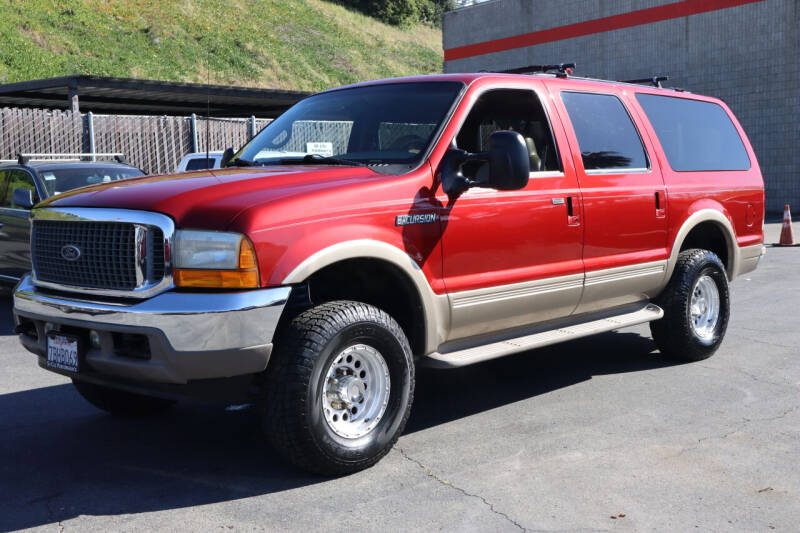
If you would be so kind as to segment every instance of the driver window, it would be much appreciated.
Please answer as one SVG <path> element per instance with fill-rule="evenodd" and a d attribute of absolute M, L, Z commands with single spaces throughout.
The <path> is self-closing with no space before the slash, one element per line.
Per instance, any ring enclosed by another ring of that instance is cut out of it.
<path fill-rule="evenodd" d="M 550 171 L 560 171 L 561 167 L 552 133 L 544 110 L 537 96 L 533 91 L 502 89 L 488 91 L 480 97 L 470 112 L 455 140 L 457 148 L 473 153 L 486 152 L 489 148 L 489 139 L 492 133 L 501 130 L 510 130 L 519 132 L 524 138 L 529 151 L 531 172 Z M 464 173 L 475 175 L 481 168 L 468 168 L 465 164 Z M 484 166 L 478 163 L 477 167 Z"/>

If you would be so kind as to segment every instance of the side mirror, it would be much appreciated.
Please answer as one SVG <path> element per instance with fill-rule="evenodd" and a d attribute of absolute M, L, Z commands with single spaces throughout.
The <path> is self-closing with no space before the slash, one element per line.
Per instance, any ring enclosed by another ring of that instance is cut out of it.
<path fill-rule="evenodd" d="M 530 160 L 527 146 L 522 136 L 517 132 L 506 130 L 494 132 L 490 137 L 490 148 L 488 152 L 480 153 L 469 153 L 463 150 L 453 149 L 447 152 L 442 162 L 442 183 L 444 192 L 450 196 L 457 196 L 471 187 L 480 186 L 490 187 L 500 190 L 516 190 L 524 188 L 528 182 L 530 171 Z M 471 178 L 463 175 L 462 168 L 464 164 L 475 161 L 488 163 L 488 173 L 478 172 L 479 177 Z"/>
<path fill-rule="evenodd" d="M 530 171 L 530 155 L 524 139 L 518 132 L 505 130 L 495 132 L 490 136 L 489 165 L 489 187 L 501 190 L 516 190 L 524 188 L 528 184 Z"/>
<path fill-rule="evenodd" d="M 220 168 L 224 168 L 228 166 L 228 164 L 235 154 L 233 147 L 229 147 L 225 149 L 222 155 L 220 163 Z"/>
<path fill-rule="evenodd" d="M 18 188 L 13 191 L 13 195 L 12 199 L 14 204 L 15 205 L 23 209 L 30 209 L 33 207 L 34 203 L 33 191 L 31 189 L 23 188 Z"/>

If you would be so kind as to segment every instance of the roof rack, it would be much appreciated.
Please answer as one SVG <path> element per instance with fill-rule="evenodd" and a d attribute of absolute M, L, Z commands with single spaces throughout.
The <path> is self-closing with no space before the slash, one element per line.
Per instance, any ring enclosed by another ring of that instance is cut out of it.
<path fill-rule="evenodd" d="M 88 161 L 94 161 L 98 158 L 112 158 L 121 163 L 126 163 L 123 158 L 124 153 L 18 153 L 16 159 L 0 159 L 0 162 L 16 162 L 21 165 L 25 165 L 31 161 Z"/>
<path fill-rule="evenodd" d="M 551 64 L 543 65 L 533 65 L 499 71 L 499 73 L 514 74 L 546 73 L 552 71 L 556 71 L 556 77 L 567 77 L 567 75 L 571 75 L 576 67 L 576 63 L 572 62 L 570 63 Z"/>
<path fill-rule="evenodd" d="M 662 84 L 661 82 L 669 80 L 669 76 L 652 76 L 654 77 L 626 80 L 624 80 L 625 83 L 638 84 L 651 84 L 657 88 L 662 88 Z"/>

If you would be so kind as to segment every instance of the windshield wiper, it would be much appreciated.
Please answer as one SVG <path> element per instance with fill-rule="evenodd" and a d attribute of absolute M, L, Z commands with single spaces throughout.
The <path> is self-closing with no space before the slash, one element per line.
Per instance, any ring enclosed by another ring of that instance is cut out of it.
<path fill-rule="evenodd" d="M 366 163 L 358 161 L 334 157 L 328 157 L 317 154 L 308 154 L 298 159 L 281 159 L 281 164 L 327 164 L 336 165 L 359 166 L 368 166 Z"/>
<path fill-rule="evenodd" d="M 259 163 L 241 158 L 237 158 L 228 162 L 227 167 L 245 167 L 258 166 Z"/>

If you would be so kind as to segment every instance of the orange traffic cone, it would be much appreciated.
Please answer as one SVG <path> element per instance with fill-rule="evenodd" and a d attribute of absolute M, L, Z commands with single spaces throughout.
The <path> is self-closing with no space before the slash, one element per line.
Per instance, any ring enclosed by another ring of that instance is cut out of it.
<path fill-rule="evenodd" d="M 795 244 L 792 225 L 792 222 L 789 204 L 785 204 L 783 221 L 779 244 L 783 246 L 790 246 Z"/>

